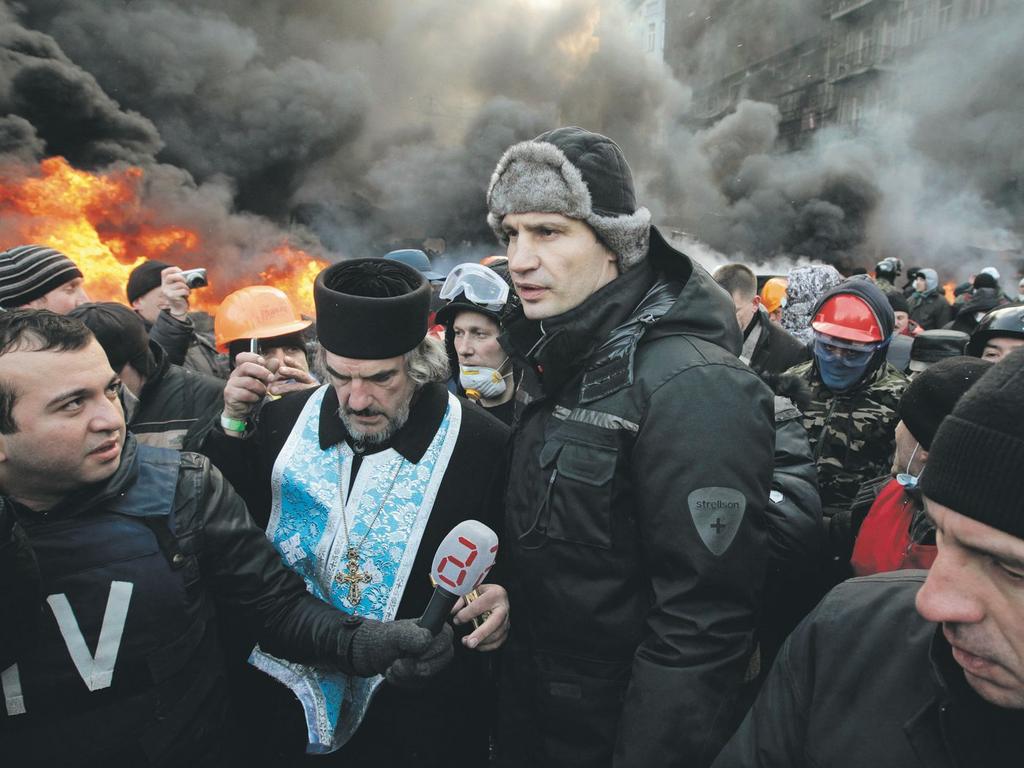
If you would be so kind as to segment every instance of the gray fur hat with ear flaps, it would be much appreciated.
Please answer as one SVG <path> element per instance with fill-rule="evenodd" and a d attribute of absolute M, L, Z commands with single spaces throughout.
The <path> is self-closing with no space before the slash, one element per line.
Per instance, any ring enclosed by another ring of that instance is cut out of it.
<path fill-rule="evenodd" d="M 646 207 L 637 207 L 631 170 L 620 148 L 610 138 L 576 127 L 564 127 L 544 133 L 534 139 L 513 145 L 504 154 L 492 175 L 487 194 L 488 222 L 500 241 L 507 245 L 508 239 L 502 229 L 502 219 L 506 214 L 533 212 L 557 213 L 586 222 L 607 247 L 616 254 L 621 273 L 642 262 L 648 251 L 651 215 Z"/>

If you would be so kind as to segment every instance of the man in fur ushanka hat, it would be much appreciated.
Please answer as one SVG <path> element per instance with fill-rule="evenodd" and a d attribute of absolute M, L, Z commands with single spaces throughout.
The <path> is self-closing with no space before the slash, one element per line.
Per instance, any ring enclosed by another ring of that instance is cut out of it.
<path fill-rule="evenodd" d="M 503 550 L 507 554 L 517 630 L 510 639 L 511 674 L 503 681 L 500 749 L 506 765 L 565 766 L 707 766 L 739 720 L 739 697 L 754 649 L 766 564 L 765 512 L 773 465 L 773 402 L 771 392 L 737 357 L 743 343 L 731 299 L 698 264 L 669 245 L 636 200 L 630 167 L 614 140 L 570 126 L 510 147 L 499 161 L 488 188 L 489 223 L 507 249 L 509 271 L 522 306 L 504 320 L 503 346 L 526 371 L 522 392 L 530 400 L 523 409 L 513 437 Z"/>
<path fill-rule="evenodd" d="M 480 597 L 455 615 L 457 640 L 447 624 L 437 637 L 416 624 L 433 592 L 430 576 L 433 557 L 443 539 L 458 523 L 471 518 L 499 529 L 507 427 L 477 407 L 466 407 L 445 389 L 450 369 L 444 345 L 426 334 L 431 290 L 422 273 L 404 263 L 375 257 L 339 262 L 320 273 L 314 287 L 320 367 L 328 382 L 266 403 L 264 395 L 275 377 L 279 361 L 241 352 L 225 389 L 222 429 L 211 434 L 203 448 L 238 490 L 288 567 L 304 576 L 309 591 L 352 616 L 349 620 L 365 628 L 352 645 L 355 674 L 340 675 L 338 671 L 283 663 L 257 648 L 237 677 L 233 698 L 242 708 L 248 764 L 304 764 L 303 751 L 333 754 L 308 760 L 317 765 L 374 765 L 429 766 L 445 764 L 451 754 L 450 723 L 460 724 L 459 756 L 466 765 L 485 765 L 488 753 L 486 661 L 478 652 L 499 648 L 507 635 L 509 606 L 504 588 L 492 583 L 479 586 Z M 477 629 L 467 622 L 490 610 Z M 232 637 L 247 652 L 252 646 Z"/>

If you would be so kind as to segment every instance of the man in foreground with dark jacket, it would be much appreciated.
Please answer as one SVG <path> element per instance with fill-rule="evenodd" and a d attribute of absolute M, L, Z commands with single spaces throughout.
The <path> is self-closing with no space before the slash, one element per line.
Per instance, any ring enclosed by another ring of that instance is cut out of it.
<path fill-rule="evenodd" d="M 208 430 L 215 425 L 223 405 L 223 382 L 219 379 L 198 373 L 170 363 L 163 348 L 148 337 L 143 319 L 124 305 L 111 302 L 83 304 L 69 314 L 85 323 L 102 347 L 112 368 L 123 382 L 122 401 L 128 428 L 140 443 L 151 446 L 190 451 L 198 451 Z"/>
<path fill-rule="evenodd" d="M 716 762 L 715 768 L 828 766 L 832 768 L 982 767 L 1019 766 L 1024 713 L 1024 515 L 1021 510 L 1024 480 L 1024 352 L 1018 350 L 993 367 L 972 387 L 938 429 L 921 482 L 927 514 L 937 528 L 937 556 L 929 572 L 907 571 L 851 580 L 836 588 L 789 638 L 755 706 Z"/>
<path fill-rule="evenodd" d="M 489 223 L 507 247 L 509 269 L 523 309 L 506 320 L 502 344 L 526 369 L 525 391 L 534 399 L 525 405 L 514 431 L 506 505 L 505 552 L 517 616 L 502 701 L 501 760 L 511 766 L 707 766 L 735 724 L 737 703 L 753 654 L 767 555 L 764 512 L 772 473 L 773 405 L 769 389 L 737 358 L 742 342 L 731 300 L 699 265 L 669 246 L 635 200 L 632 176 L 622 152 L 611 139 L 577 128 L 561 128 L 509 148 L 498 164 L 488 191 Z"/>
<path fill-rule="evenodd" d="M 757 278 L 746 265 L 735 263 L 721 266 L 714 273 L 715 281 L 728 292 L 734 303 L 737 322 L 743 335 L 743 346 L 739 358 L 759 373 L 779 374 L 809 359 L 810 349 L 778 324 L 772 322 L 757 290 Z"/>
<path fill-rule="evenodd" d="M 398 684 L 410 684 L 442 667 L 450 658 L 450 632 L 436 637 L 411 621 L 379 622 L 338 611 L 307 593 L 303 579 L 283 566 L 276 551 L 250 519 L 241 500 L 206 460 L 196 455 L 141 445 L 127 432 L 118 395 L 121 384 L 92 334 L 80 321 L 46 311 L 24 310 L 0 313 L 0 667 L 0 755 L 5 766 L 77 766 L 222 765 L 227 751 L 223 659 L 213 619 L 216 605 L 228 605 L 253 625 L 264 648 L 296 662 L 331 664 L 363 678 L 385 673 Z"/>

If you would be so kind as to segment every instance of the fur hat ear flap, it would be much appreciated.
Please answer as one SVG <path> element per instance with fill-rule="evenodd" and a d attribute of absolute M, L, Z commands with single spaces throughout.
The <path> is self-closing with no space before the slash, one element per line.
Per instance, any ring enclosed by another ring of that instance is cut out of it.
<path fill-rule="evenodd" d="M 619 271 L 623 272 L 638 264 L 648 253 L 651 214 L 645 207 L 635 207 L 631 172 L 618 146 L 608 138 L 577 128 L 563 128 L 512 146 L 504 154 L 493 173 L 487 193 L 488 223 L 501 243 L 508 244 L 501 225 L 503 217 L 510 213 L 543 212 L 557 213 L 586 222 L 606 246 L 616 255 Z M 571 161 L 565 150 L 569 151 L 577 162 Z"/>

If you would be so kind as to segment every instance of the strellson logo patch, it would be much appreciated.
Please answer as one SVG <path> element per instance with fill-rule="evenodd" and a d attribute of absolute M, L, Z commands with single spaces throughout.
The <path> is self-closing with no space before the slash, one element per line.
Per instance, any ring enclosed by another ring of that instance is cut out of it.
<path fill-rule="evenodd" d="M 735 489 L 723 487 L 705 487 L 692 492 L 687 496 L 688 507 L 702 541 L 714 555 L 719 556 L 727 550 L 733 541 L 741 523 L 745 512 L 746 502 L 744 495 Z"/>

